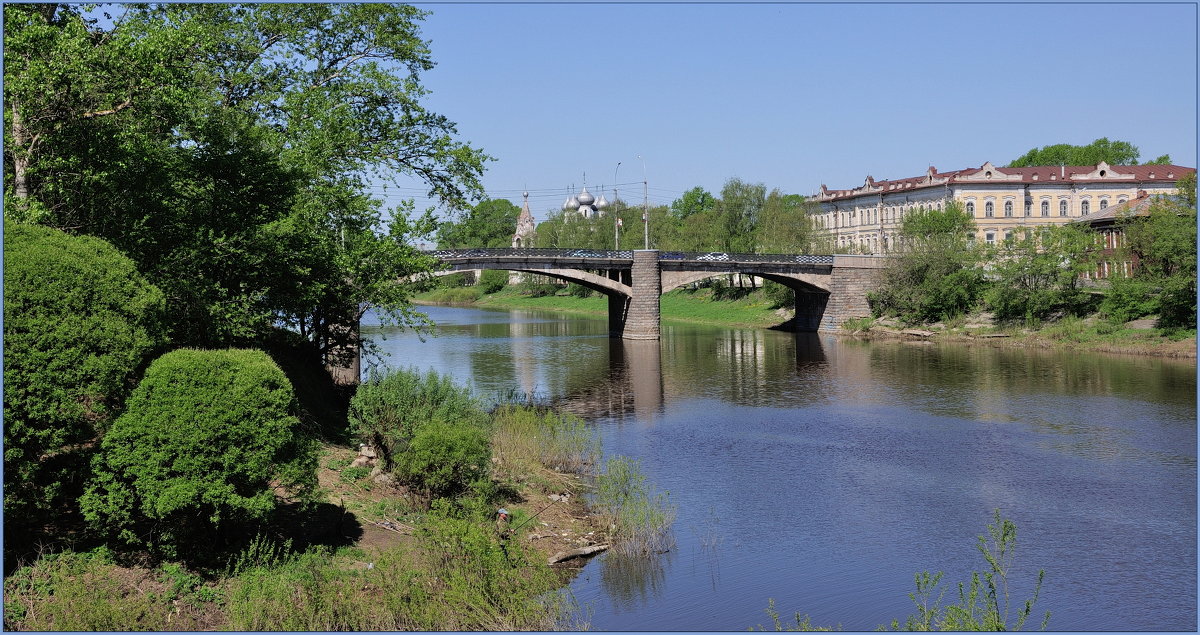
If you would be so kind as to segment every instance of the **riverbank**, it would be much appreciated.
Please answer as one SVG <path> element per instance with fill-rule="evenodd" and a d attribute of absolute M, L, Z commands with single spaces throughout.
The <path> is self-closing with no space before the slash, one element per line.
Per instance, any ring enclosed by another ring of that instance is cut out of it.
<path fill-rule="evenodd" d="M 1197 359 L 1196 330 L 1163 331 L 1153 327 L 1153 320 L 1140 320 L 1123 325 L 1115 325 L 1092 316 L 1082 319 L 1070 317 L 1048 323 L 1037 329 L 994 324 L 986 314 L 978 314 L 947 324 L 940 323 L 906 327 L 893 320 L 865 318 L 846 322 L 841 333 L 858 337 L 889 339 L 918 339 L 980 344 L 995 347 L 1040 348 L 1191 359 Z M 676 290 L 663 295 L 660 304 L 663 321 L 703 324 L 741 328 L 784 328 L 794 311 L 776 307 L 761 289 L 701 288 Z M 602 316 L 607 314 L 607 300 L 604 296 L 577 297 L 564 292 L 536 297 L 524 294 L 519 287 L 509 286 L 494 294 L 485 294 L 476 287 L 439 289 L 418 295 L 413 300 L 419 304 L 471 306 L 484 308 L 529 309 Z"/>
<path fill-rule="evenodd" d="M 695 290 L 679 289 L 661 295 L 660 309 L 663 321 L 717 325 L 744 328 L 768 328 L 781 325 L 791 318 L 792 310 L 778 308 L 758 289 L 725 288 L 721 289 L 703 288 Z M 561 292 L 557 294 L 534 297 L 523 293 L 518 287 L 509 286 L 493 294 L 486 294 L 474 287 L 439 289 L 414 296 L 415 304 L 469 306 L 484 308 L 544 310 L 585 315 L 606 316 L 608 309 L 607 298 L 598 294 L 580 297 Z"/>
<path fill-rule="evenodd" d="M 507 525 L 494 522 L 494 508 L 481 496 L 430 505 L 421 495 L 396 484 L 391 474 L 372 467 L 371 453 L 323 442 L 317 472 L 323 501 L 310 507 L 290 505 L 246 547 L 230 552 L 227 565 L 160 561 L 147 555 L 76 544 L 38 555 L 35 561 L 16 568 L 5 580 L 4 626 L 6 630 L 248 630 L 252 631 L 373 630 L 550 630 L 583 628 L 568 597 L 559 592 L 587 560 L 577 557 L 550 565 L 552 559 L 608 542 L 607 525 L 584 504 L 588 481 L 580 473 L 544 464 L 538 452 L 540 431 L 518 417 L 496 417 L 492 426 L 492 486 L 512 519 Z"/>

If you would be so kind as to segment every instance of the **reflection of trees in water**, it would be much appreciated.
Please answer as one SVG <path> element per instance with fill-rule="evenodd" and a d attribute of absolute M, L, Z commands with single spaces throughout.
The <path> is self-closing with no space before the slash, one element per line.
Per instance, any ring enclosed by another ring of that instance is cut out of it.
<path fill-rule="evenodd" d="M 606 554 L 601 564 L 601 586 L 618 610 L 631 610 L 636 609 L 652 600 L 662 598 L 666 566 L 673 557 L 673 551 L 648 557 L 622 556 L 612 553 Z"/>

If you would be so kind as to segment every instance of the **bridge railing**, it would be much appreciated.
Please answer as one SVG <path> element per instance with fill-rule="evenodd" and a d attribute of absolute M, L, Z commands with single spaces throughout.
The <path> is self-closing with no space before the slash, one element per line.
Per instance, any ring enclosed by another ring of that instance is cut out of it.
<path fill-rule="evenodd" d="M 472 258 L 572 258 L 616 260 L 633 260 L 633 250 L 625 250 L 533 248 L 472 248 L 468 249 L 439 249 L 425 252 L 443 260 L 450 260 Z M 778 263 L 824 265 L 833 263 L 833 255 L 789 254 L 749 254 L 743 253 L 662 251 L 659 255 L 660 260 L 701 262 L 760 263 Z"/>
<path fill-rule="evenodd" d="M 616 260 L 633 260 L 633 250 L 573 249 L 537 248 L 471 248 L 469 249 L 440 249 L 425 252 L 443 260 L 469 258 L 515 257 L 528 258 L 586 258 Z"/>

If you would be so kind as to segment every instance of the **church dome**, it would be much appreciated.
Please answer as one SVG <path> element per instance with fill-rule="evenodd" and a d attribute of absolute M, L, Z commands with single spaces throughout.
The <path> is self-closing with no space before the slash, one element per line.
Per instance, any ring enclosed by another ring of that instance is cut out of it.
<path fill-rule="evenodd" d="M 604 197 L 602 193 L 601 196 L 595 201 L 594 207 L 598 210 L 606 208 L 609 204 L 607 200 Z"/>
<path fill-rule="evenodd" d="M 591 205 L 595 200 L 594 196 L 589 193 L 586 189 L 586 187 L 584 187 L 578 197 L 578 201 L 580 205 Z"/>

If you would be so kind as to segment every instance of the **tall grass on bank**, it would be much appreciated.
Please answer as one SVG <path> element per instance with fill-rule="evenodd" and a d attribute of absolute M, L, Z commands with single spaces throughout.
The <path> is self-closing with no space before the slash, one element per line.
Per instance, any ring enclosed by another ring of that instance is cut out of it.
<path fill-rule="evenodd" d="M 21 567 L 5 580 L 4 630 L 57 631 L 98 631 L 187 629 L 190 625 L 175 618 L 177 612 L 168 587 L 156 579 L 154 572 L 147 570 L 127 570 L 121 575 L 106 549 L 85 553 L 66 552 L 44 556 L 32 565 Z"/>
<path fill-rule="evenodd" d="M 605 472 L 597 477 L 593 505 L 609 526 L 613 543 L 612 551 L 621 555 L 648 555 L 665 552 L 674 547 L 675 539 L 670 527 L 676 516 L 676 508 L 669 504 L 668 492 L 656 492 L 645 481 L 645 475 L 641 473 L 639 461 L 618 455 L 607 462 Z"/>
<path fill-rule="evenodd" d="M 360 563 L 361 552 L 347 551 L 336 553 L 320 546 L 301 553 L 261 560 L 244 559 L 229 582 L 227 627 L 233 630 L 262 631 L 430 630 L 449 631 L 475 631 L 553 630 L 566 617 L 568 604 L 553 571 L 539 558 L 531 556 L 520 542 L 501 543 L 489 520 L 446 504 L 437 504 L 418 529 L 416 547 L 394 547 L 374 556 L 370 563 Z"/>
<path fill-rule="evenodd" d="M 533 406 L 505 404 L 497 407 L 493 414 L 492 453 L 499 470 L 512 480 L 541 481 L 544 487 L 554 485 L 545 481 L 544 468 L 575 474 L 593 474 L 600 451 L 600 440 L 596 432 L 577 416 Z"/>

